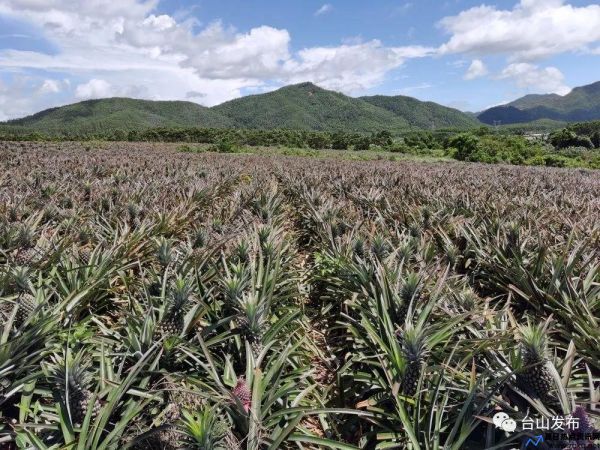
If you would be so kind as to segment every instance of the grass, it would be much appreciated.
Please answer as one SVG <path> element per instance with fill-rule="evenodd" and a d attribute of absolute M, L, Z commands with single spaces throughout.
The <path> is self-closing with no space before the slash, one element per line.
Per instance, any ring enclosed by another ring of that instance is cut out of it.
<path fill-rule="evenodd" d="M 272 156 L 288 156 L 308 158 L 360 161 L 412 161 L 435 162 L 446 162 L 453 161 L 453 158 L 442 156 L 433 156 L 401 153 L 379 150 L 338 150 L 326 149 L 318 150 L 302 148 L 283 147 L 279 146 L 275 147 L 268 147 L 262 146 L 254 147 L 246 146 L 233 151 L 220 153 L 232 153 L 249 155 Z M 178 151 L 189 153 L 201 153 L 214 152 L 219 153 L 211 144 L 198 144 L 194 145 L 184 144 L 177 147 Z"/>

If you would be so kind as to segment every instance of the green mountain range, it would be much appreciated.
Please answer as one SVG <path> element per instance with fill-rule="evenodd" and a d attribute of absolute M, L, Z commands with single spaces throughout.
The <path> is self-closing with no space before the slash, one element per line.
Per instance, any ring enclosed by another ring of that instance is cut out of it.
<path fill-rule="evenodd" d="M 421 128 L 425 129 L 450 127 L 457 128 L 477 127 L 480 123 L 471 115 L 430 102 L 422 102 L 413 98 L 400 96 L 390 97 L 380 96 L 355 98 L 321 88 L 311 83 L 302 83 L 285 87 L 268 93 L 243 97 L 209 108 L 191 102 L 173 101 L 154 101 L 119 98 L 92 100 L 46 110 L 30 116 L 0 124 L 0 130 L 33 131 L 44 133 L 96 133 L 119 130 L 125 131 L 164 127 L 237 128 L 270 129 L 277 128 L 322 131 L 343 131 L 370 132 L 384 130 L 395 132 Z"/>
<path fill-rule="evenodd" d="M 480 121 L 487 124 L 501 123 L 506 124 L 525 123 L 543 119 L 548 119 L 556 121 L 573 122 L 596 120 L 600 119 L 600 81 L 592 84 L 575 88 L 569 93 L 563 96 L 555 94 L 537 95 L 528 95 L 505 105 L 494 107 L 482 112 L 477 116 Z"/>
<path fill-rule="evenodd" d="M 154 101 L 125 98 L 106 98 L 108 99 L 88 100 L 73 104 L 46 110 L 24 118 L 5 122 L 4 126 L 19 129 L 26 129 L 32 131 L 52 133 L 56 132 L 79 133 L 96 133 L 108 130 L 118 130 L 127 131 L 144 129 L 156 127 L 192 127 L 196 126 L 221 128 L 234 126 L 233 122 L 229 119 L 220 115 L 212 109 L 191 102 L 177 101 Z"/>
<path fill-rule="evenodd" d="M 360 99 L 378 107 L 390 111 L 395 115 L 405 119 L 411 127 L 426 129 L 437 128 L 469 128 L 475 126 L 481 125 L 475 117 L 467 113 L 431 102 L 424 102 L 411 97 L 403 96 L 388 96 L 376 95 L 378 96 L 362 97 Z"/>

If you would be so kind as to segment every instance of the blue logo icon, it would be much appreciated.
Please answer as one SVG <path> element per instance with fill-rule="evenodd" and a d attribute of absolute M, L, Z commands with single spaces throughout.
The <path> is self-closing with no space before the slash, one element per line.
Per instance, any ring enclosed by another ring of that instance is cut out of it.
<path fill-rule="evenodd" d="M 543 435 L 538 435 L 533 438 L 529 438 L 527 441 L 526 446 L 527 448 L 531 444 L 536 447 L 541 443 L 544 442 L 544 438 Z"/>

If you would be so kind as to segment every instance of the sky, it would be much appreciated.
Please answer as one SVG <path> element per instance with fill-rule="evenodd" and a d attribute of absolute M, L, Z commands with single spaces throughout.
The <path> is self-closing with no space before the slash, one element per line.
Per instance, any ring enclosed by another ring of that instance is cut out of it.
<path fill-rule="evenodd" d="M 529 93 L 568 93 L 571 88 L 600 80 L 600 5 L 599 1 L 563 0 L 279 0 L 0 0 L 0 121 L 20 117 L 48 108 L 93 98 L 123 96 L 156 100 L 187 100 L 210 106 L 245 95 L 266 92 L 282 86 L 307 81 L 353 96 L 370 95 L 407 95 L 468 111 L 477 111 L 507 102 Z"/>

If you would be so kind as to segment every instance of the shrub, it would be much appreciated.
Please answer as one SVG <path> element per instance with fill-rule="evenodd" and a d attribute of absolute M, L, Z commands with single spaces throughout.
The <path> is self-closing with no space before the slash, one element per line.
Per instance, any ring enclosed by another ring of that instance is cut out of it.
<path fill-rule="evenodd" d="M 354 144 L 354 150 L 369 150 L 371 145 L 371 141 L 370 138 L 365 136 L 366 137 L 361 137 L 356 140 Z"/>
<path fill-rule="evenodd" d="M 593 144 L 595 148 L 600 149 L 600 131 L 596 131 L 591 137 L 591 141 Z"/>
<path fill-rule="evenodd" d="M 220 153 L 237 153 L 241 150 L 237 142 L 232 139 L 222 139 L 210 148 L 210 151 L 214 151 Z"/>
<path fill-rule="evenodd" d="M 348 149 L 349 144 L 349 140 L 347 135 L 341 132 L 337 132 L 332 135 L 331 144 L 333 149 L 338 150 L 344 150 Z"/>
<path fill-rule="evenodd" d="M 450 148 L 455 149 L 454 156 L 457 159 L 463 161 L 471 161 L 473 156 L 477 151 L 479 142 L 478 138 L 470 133 L 463 133 L 457 135 L 450 138 L 447 143 L 447 147 Z"/>
<path fill-rule="evenodd" d="M 590 149 L 594 148 L 594 145 L 589 137 L 585 136 L 578 136 L 575 132 L 568 129 L 562 129 L 562 130 L 555 132 L 550 135 L 550 143 L 557 149 L 561 149 L 569 147 L 584 147 Z"/>

